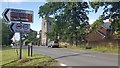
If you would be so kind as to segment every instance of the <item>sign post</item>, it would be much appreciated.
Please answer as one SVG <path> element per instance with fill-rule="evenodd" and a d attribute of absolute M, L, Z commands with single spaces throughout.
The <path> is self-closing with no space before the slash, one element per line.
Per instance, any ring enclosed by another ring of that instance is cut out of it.
<path fill-rule="evenodd" d="M 31 56 L 32 58 L 33 46 L 32 47 L 33 43 L 32 42 L 31 49 Z"/>
<path fill-rule="evenodd" d="M 22 32 L 20 32 L 20 59 L 22 59 L 22 44 L 23 46 L 22 41 Z M 21 22 L 20 22 L 21 24 L 23 23 Z"/>
<path fill-rule="evenodd" d="M 28 56 L 30 56 L 30 45 L 28 45 Z"/>
<path fill-rule="evenodd" d="M 20 57 L 18 58 L 22 59 L 22 44 L 23 46 L 22 38 L 22 34 L 25 33 L 29 33 L 30 31 L 30 24 L 23 24 L 22 22 L 31 22 L 32 24 L 33 20 L 33 11 L 29 10 L 25 10 L 17 9 L 16 9 L 9 8 L 5 9 L 3 13 L 2 12 L 3 18 L 6 20 L 4 21 L 11 22 L 19 22 L 21 23 L 11 23 L 11 25 L 9 27 L 10 31 L 16 33 L 14 32 L 19 32 L 20 34 Z"/>

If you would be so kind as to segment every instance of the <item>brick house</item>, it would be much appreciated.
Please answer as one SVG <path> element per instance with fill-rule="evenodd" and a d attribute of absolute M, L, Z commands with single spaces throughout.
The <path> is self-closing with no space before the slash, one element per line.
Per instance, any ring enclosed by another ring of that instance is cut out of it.
<path fill-rule="evenodd" d="M 110 28 L 111 23 L 107 22 L 103 24 L 102 24 L 99 29 L 95 32 L 92 32 L 87 35 L 86 38 L 87 41 L 100 41 L 105 40 L 109 38 L 111 33 Z"/>

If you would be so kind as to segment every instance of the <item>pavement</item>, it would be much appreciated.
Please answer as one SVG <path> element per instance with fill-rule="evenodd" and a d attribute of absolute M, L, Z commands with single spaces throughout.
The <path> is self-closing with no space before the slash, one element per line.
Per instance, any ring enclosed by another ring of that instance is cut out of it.
<path fill-rule="evenodd" d="M 47 56 L 51 56 L 53 59 L 58 60 L 61 66 L 118 66 L 118 55 L 110 54 L 99 53 L 86 50 L 74 50 L 70 49 L 56 48 L 49 48 L 42 46 L 34 46 L 33 49 L 33 51 L 39 54 L 42 54 Z"/>

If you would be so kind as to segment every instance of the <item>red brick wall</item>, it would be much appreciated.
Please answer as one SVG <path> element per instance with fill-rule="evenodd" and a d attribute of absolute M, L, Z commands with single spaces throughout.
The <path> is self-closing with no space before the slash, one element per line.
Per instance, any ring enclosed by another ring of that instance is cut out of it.
<path fill-rule="evenodd" d="M 94 32 L 90 33 L 87 37 L 86 40 L 91 41 L 98 41 L 103 40 L 103 36 L 96 32 Z"/>

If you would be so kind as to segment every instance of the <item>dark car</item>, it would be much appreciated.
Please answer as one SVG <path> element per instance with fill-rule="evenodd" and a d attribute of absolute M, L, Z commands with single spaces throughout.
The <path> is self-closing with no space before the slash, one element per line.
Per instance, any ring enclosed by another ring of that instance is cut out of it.
<path fill-rule="evenodd" d="M 48 43 L 48 47 L 52 47 L 50 48 L 57 47 L 58 48 L 59 47 L 59 43 L 56 41 L 51 41 Z"/>

